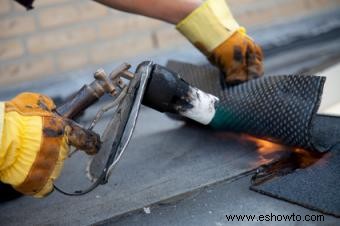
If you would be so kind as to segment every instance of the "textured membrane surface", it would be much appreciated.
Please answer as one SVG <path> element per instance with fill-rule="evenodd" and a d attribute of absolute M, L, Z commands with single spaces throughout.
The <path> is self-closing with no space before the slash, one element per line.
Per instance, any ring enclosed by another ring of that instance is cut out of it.
<path fill-rule="evenodd" d="M 171 62 L 167 65 L 179 74 L 191 84 L 207 92 L 214 94 L 220 98 L 220 103 L 213 121 L 209 124 L 215 128 L 246 133 L 259 137 L 266 138 L 291 146 L 297 146 L 309 149 L 315 149 L 311 140 L 311 123 L 315 115 L 319 105 L 325 78 L 316 76 L 291 75 L 273 76 L 267 76 L 235 86 L 227 87 L 222 88 L 219 70 L 209 66 L 200 67 L 188 64 L 184 64 L 179 62 Z M 317 151 L 325 151 L 325 148 L 319 145 Z"/>
<path fill-rule="evenodd" d="M 285 76 L 270 76 L 250 81 L 240 85 L 227 88 L 217 109 L 216 115 L 210 124 L 215 128 L 222 129 L 226 129 L 239 132 L 245 132 L 260 137 L 269 138 L 284 144 L 291 146 L 297 146 L 309 149 L 314 149 L 310 139 L 310 123 L 316 113 L 321 96 L 324 78 L 315 76 L 289 75 Z"/>
<path fill-rule="evenodd" d="M 210 65 L 199 65 L 201 66 L 171 60 L 167 63 L 167 67 L 176 72 L 179 73 L 182 78 L 190 84 L 202 90 L 203 91 L 214 95 L 220 97 L 223 95 L 223 89 L 221 81 L 221 76 L 220 72 L 217 68 Z"/>

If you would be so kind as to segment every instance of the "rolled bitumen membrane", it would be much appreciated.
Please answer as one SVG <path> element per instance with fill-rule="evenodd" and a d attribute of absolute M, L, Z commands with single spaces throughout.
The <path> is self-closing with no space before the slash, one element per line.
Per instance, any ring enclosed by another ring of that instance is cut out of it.
<path fill-rule="evenodd" d="M 283 76 L 270 76 L 257 79 L 235 86 L 230 87 L 225 89 L 224 95 L 220 97 L 220 106 L 216 109 L 216 114 L 213 120 L 210 124 L 213 128 L 231 130 L 237 132 L 245 132 L 258 137 L 270 139 L 289 146 L 296 146 L 315 150 L 311 140 L 310 128 L 310 124 L 318 108 L 324 82 L 325 78 L 316 76 L 291 75 Z M 325 151 L 321 149 L 317 151 Z"/>
<path fill-rule="evenodd" d="M 215 115 L 209 125 L 216 129 L 245 133 L 289 146 L 298 147 L 313 151 L 324 152 L 328 151 L 340 140 L 340 124 L 337 128 L 329 127 L 333 123 L 328 123 L 327 118 L 317 115 L 322 94 L 325 78 L 320 76 L 298 75 L 284 75 L 266 76 L 233 86 L 228 86 L 223 83 L 223 75 L 215 68 L 211 66 L 198 66 L 174 61 L 170 61 L 167 66 L 176 72 L 191 85 L 219 97 L 220 101 L 216 109 Z M 339 118 L 335 117 L 335 121 L 340 122 Z"/>

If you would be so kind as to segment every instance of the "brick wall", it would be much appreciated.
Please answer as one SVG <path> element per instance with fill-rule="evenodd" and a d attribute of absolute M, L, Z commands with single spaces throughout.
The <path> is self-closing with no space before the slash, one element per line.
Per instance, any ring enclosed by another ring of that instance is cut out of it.
<path fill-rule="evenodd" d="M 39 78 L 43 76 L 56 76 L 60 73 L 81 68 L 87 65 L 101 65 L 116 60 L 124 60 L 140 54 L 144 54 L 179 46 L 187 41 L 174 30 L 172 25 L 152 19 L 120 12 L 105 7 L 91 1 L 79 0 L 36 0 L 36 10 L 27 12 L 15 2 L 10 0 L 0 0 L 0 86 Z M 340 0 L 229 0 L 230 5 L 240 24 L 250 27 L 254 27 L 290 19 L 333 8 L 340 5 Z"/>

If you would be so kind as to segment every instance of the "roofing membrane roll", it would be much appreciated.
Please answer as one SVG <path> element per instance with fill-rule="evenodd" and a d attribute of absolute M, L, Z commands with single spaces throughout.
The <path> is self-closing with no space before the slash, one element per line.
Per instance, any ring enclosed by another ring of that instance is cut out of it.
<path fill-rule="evenodd" d="M 325 119 L 316 114 L 321 100 L 325 78 L 320 76 L 298 75 L 283 75 L 267 76 L 234 86 L 228 86 L 223 83 L 223 75 L 215 68 L 211 66 L 200 66 L 179 62 L 171 61 L 167 64 L 169 68 L 179 73 L 181 77 L 193 86 L 219 97 L 220 101 L 216 108 L 216 113 L 210 124 L 213 128 L 237 132 L 245 133 L 289 146 L 299 147 L 311 150 L 322 152 L 328 151 L 333 146 L 340 141 L 340 137 L 336 137 L 340 132 L 340 127 L 338 128 L 339 133 L 335 132 L 329 133 L 331 129 L 326 126 L 322 126 Z M 317 138 L 321 136 L 325 138 L 322 142 Z M 331 134 L 329 138 L 324 134 Z"/>

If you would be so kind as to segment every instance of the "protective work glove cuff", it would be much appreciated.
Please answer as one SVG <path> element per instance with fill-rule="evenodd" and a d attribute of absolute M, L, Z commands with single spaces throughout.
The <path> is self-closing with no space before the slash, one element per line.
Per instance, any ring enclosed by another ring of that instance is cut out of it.
<path fill-rule="evenodd" d="M 32 195 L 36 197 L 42 197 L 53 191 L 53 182 L 59 175 L 63 164 L 63 160 L 67 157 L 68 151 L 68 147 L 67 140 L 63 132 L 64 128 L 64 123 L 62 119 L 55 116 L 51 111 L 55 106 L 52 100 L 45 96 L 31 93 L 24 93 L 3 104 L 2 128 L 0 152 L 0 181 L 12 185 L 15 190 L 27 195 Z"/>
<path fill-rule="evenodd" d="M 207 56 L 209 56 L 213 50 L 221 44 L 230 37 L 240 28 L 238 24 L 234 18 L 229 8 L 224 0 L 207 0 L 199 7 L 177 24 L 176 28 L 193 44 L 199 49 Z"/>

